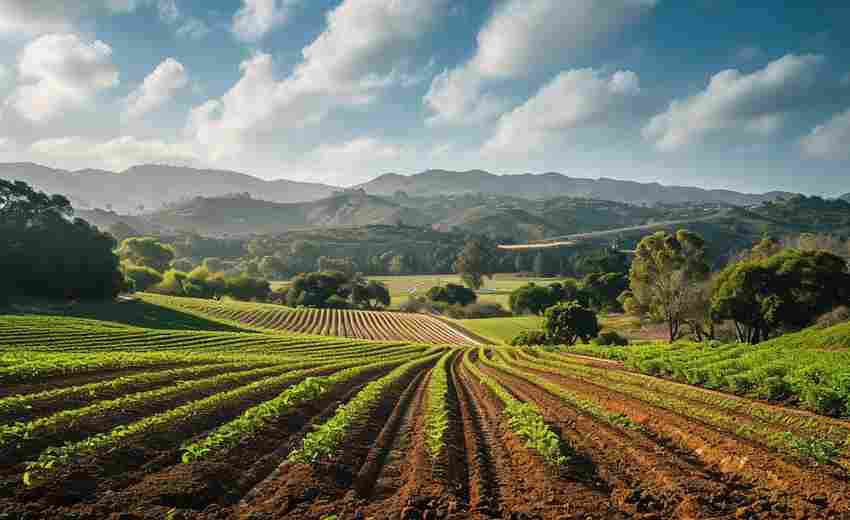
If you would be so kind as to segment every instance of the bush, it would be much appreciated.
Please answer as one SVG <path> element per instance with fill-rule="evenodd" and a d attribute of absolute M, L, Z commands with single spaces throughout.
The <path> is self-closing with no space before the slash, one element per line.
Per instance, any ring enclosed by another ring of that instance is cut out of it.
<path fill-rule="evenodd" d="M 426 295 L 429 300 L 433 302 L 443 302 L 450 305 L 458 305 L 465 306 L 476 302 L 477 298 L 477 294 L 472 290 L 460 285 L 449 283 L 444 286 L 436 286 L 429 289 Z"/>
<path fill-rule="evenodd" d="M 412 296 L 398 307 L 402 312 L 413 313 L 430 313 L 435 310 L 434 305 L 423 297 L 418 297 Z"/>
<path fill-rule="evenodd" d="M 588 342 L 599 334 L 598 320 L 595 313 L 576 302 L 572 301 L 555 305 L 545 310 L 544 317 L 544 329 L 548 338 L 552 343 L 559 344 L 573 345 L 579 340 Z"/>
<path fill-rule="evenodd" d="M 521 332 L 510 341 L 511 346 L 538 346 L 548 344 L 546 333 L 542 330 L 533 330 L 526 330 Z"/>
<path fill-rule="evenodd" d="M 494 303 L 476 303 L 465 306 L 455 305 L 448 306 L 440 311 L 454 319 L 472 319 L 482 318 L 505 317 L 511 315 L 502 308 L 500 304 Z"/>
<path fill-rule="evenodd" d="M 126 278 L 132 282 L 134 291 L 145 291 L 149 288 L 158 284 L 163 281 L 163 276 L 157 271 L 149 267 L 135 265 L 126 262 L 122 267 Z"/>
<path fill-rule="evenodd" d="M 629 340 L 621 335 L 615 331 L 602 331 L 599 335 L 595 340 L 596 344 L 604 346 L 625 346 L 629 344 Z"/>

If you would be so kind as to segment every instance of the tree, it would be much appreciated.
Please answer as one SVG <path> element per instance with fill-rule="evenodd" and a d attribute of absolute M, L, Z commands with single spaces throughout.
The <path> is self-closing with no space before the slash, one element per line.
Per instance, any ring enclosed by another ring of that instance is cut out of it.
<path fill-rule="evenodd" d="M 263 256 L 258 265 L 259 272 L 264 276 L 271 278 L 282 278 L 287 269 L 287 265 L 285 261 L 276 256 Z"/>
<path fill-rule="evenodd" d="M 541 277 L 547 274 L 546 262 L 546 258 L 543 251 L 538 251 L 534 258 L 533 265 L 533 271 L 537 277 Z"/>
<path fill-rule="evenodd" d="M 794 249 L 787 249 L 767 258 L 755 258 L 729 265 L 718 275 L 711 298 L 711 310 L 721 319 L 733 319 L 739 340 L 750 343 L 757 343 L 767 339 L 778 330 L 790 331 L 797 330 L 812 324 L 817 317 L 850 300 L 850 275 L 847 271 L 846 261 L 834 254 L 824 251 L 802 251 Z"/>
<path fill-rule="evenodd" d="M 426 297 L 433 302 L 443 302 L 450 305 L 458 305 L 465 306 L 474 303 L 477 299 L 477 294 L 472 290 L 457 284 L 448 283 L 444 286 L 435 286 L 428 290 Z"/>
<path fill-rule="evenodd" d="M 4 274 L 0 278 L 0 293 L 4 300 L 12 300 L 16 297 L 29 297 L 55 299 L 111 299 L 127 286 L 117 258 L 114 253 L 115 241 L 111 235 L 102 232 L 82 219 L 72 219 L 73 210 L 68 199 L 60 195 L 49 195 L 35 190 L 24 182 L 13 182 L 0 179 L 0 268 Z"/>
<path fill-rule="evenodd" d="M 161 273 L 149 267 L 135 265 L 131 263 L 125 263 L 123 266 L 124 275 L 133 282 L 133 289 L 136 291 L 145 291 L 149 288 L 162 282 L 163 277 Z"/>
<path fill-rule="evenodd" d="M 680 230 L 674 235 L 665 231 L 661 231 L 645 237 L 638 244 L 629 274 L 629 278 L 633 301 L 630 308 L 644 310 L 651 318 L 667 323 L 669 340 L 674 341 L 680 337 L 681 328 L 698 291 L 699 284 L 707 280 L 709 273 L 709 266 L 706 260 L 705 243 L 699 235 L 685 230 Z"/>
<path fill-rule="evenodd" d="M 133 238 L 128 238 L 122 241 L 118 253 L 121 259 L 139 266 L 149 267 L 162 273 L 167 270 L 171 262 L 175 257 L 175 252 L 173 247 L 169 245 L 163 244 L 156 239 L 151 237 L 135 237 Z"/>
<path fill-rule="evenodd" d="M 329 272 L 312 272 L 294 277 L 287 295 L 287 303 L 291 306 L 324 307 L 333 295 L 346 300 L 351 294 L 352 290 L 349 284 L 350 280 L 344 273 L 333 271 Z"/>
<path fill-rule="evenodd" d="M 590 307 L 599 311 L 621 311 L 622 307 L 617 298 L 629 287 L 629 278 L 625 273 L 596 273 L 585 276 L 581 284 L 582 289 L 587 297 L 587 303 Z"/>
<path fill-rule="evenodd" d="M 509 297 L 509 305 L 513 313 L 517 315 L 528 313 L 542 315 L 545 309 L 557 303 L 562 289 L 560 285 L 554 290 L 550 290 L 549 288 L 531 283 L 522 286 L 512 291 Z"/>
<path fill-rule="evenodd" d="M 599 334 L 599 326 L 595 313 L 576 302 L 563 302 L 548 308 L 544 314 L 544 323 L 543 327 L 546 333 L 548 341 L 553 344 L 559 344 L 574 345 L 580 338 L 583 342 L 588 342 Z"/>
<path fill-rule="evenodd" d="M 376 308 L 385 307 L 389 305 L 391 301 L 390 293 L 388 289 L 383 283 L 375 281 L 369 281 L 367 284 L 363 279 L 359 279 L 352 284 L 351 295 L 351 300 L 353 304 L 370 308 Z"/>
<path fill-rule="evenodd" d="M 493 249 L 484 243 L 482 239 L 474 238 L 467 241 L 463 249 L 457 257 L 454 264 L 454 271 L 459 274 L 464 283 L 469 287 L 473 289 L 480 289 L 483 285 L 483 281 L 484 277 L 492 279 L 493 275 L 494 256 Z"/>

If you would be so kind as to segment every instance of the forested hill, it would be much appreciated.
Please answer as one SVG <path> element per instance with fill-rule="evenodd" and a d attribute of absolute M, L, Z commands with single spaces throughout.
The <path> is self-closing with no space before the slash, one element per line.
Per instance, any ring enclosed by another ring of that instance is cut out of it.
<path fill-rule="evenodd" d="M 667 186 L 656 183 L 643 183 L 606 178 L 591 179 L 570 177 L 559 173 L 508 175 L 497 175 L 481 170 L 461 172 L 441 170 L 428 170 L 418 174 L 409 176 L 389 173 L 358 186 L 371 194 L 388 195 L 403 192 L 409 195 L 426 197 L 442 195 L 473 193 L 515 196 L 529 198 L 546 198 L 558 196 L 565 196 L 624 202 L 632 204 L 650 205 L 658 203 L 678 204 L 685 203 L 713 203 L 746 206 L 793 195 L 786 192 L 772 192 L 761 194 L 749 194 L 726 190 L 709 190 L 695 187 Z"/>

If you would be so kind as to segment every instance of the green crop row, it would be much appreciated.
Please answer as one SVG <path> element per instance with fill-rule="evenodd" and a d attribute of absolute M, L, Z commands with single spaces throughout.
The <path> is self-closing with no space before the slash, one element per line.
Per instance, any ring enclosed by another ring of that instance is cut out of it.
<path fill-rule="evenodd" d="M 443 451 L 445 446 L 445 433 L 449 426 L 448 395 L 448 365 L 456 352 L 453 350 L 448 352 L 441 357 L 432 371 L 427 391 L 427 414 L 425 426 L 426 448 L 433 459 L 437 459 Z"/>
<path fill-rule="evenodd" d="M 333 456 L 339 448 L 353 425 L 366 420 L 375 408 L 398 381 L 426 365 L 434 362 L 442 355 L 441 351 L 423 358 L 410 361 L 400 366 L 381 378 L 371 382 L 350 401 L 340 406 L 332 417 L 304 438 L 301 447 L 293 450 L 286 459 L 295 462 L 313 463 Z"/>
<path fill-rule="evenodd" d="M 571 453 L 565 453 L 561 446 L 561 441 L 558 437 L 549 427 L 537 409 L 533 404 L 522 402 L 516 399 L 501 386 L 496 380 L 485 374 L 471 361 L 471 349 L 464 355 L 463 366 L 474 376 L 504 404 L 503 413 L 509 428 L 512 432 L 525 442 L 526 447 L 535 451 L 548 463 L 554 466 L 560 466 L 566 464 Z M 478 359 L 487 364 L 488 361 L 483 346 L 478 351 Z"/>
<path fill-rule="evenodd" d="M 183 425 L 198 421 L 201 416 L 213 415 L 225 405 L 246 402 L 273 389 L 288 386 L 291 382 L 323 371 L 324 367 L 317 368 L 295 371 L 263 379 L 229 391 L 219 393 L 203 399 L 190 402 L 168 411 L 150 416 L 125 426 L 119 426 L 107 432 L 95 435 L 78 442 L 68 443 L 61 447 L 51 447 L 44 450 L 36 460 L 28 464 L 22 476 L 25 485 L 32 486 L 62 468 L 72 465 L 81 457 L 108 453 L 134 436 L 144 437 L 162 427 L 177 431 Z"/>
<path fill-rule="evenodd" d="M 184 446 L 182 458 L 183 463 L 189 463 L 225 452 L 238 445 L 246 439 L 258 433 L 271 422 L 290 412 L 298 405 L 321 398 L 334 386 L 351 380 L 364 372 L 381 369 L 403 361 L 396 358 L 388 358 L 381 361 L 368 364 L 359 363 L 352 367 L 350 363 L 330 367 L 342 369 L 338 372 L 328 377 L 311 377 L 286 390 L 277 397 L 247 410 L 238 418 L 223 425 L 202 439 Z"/>

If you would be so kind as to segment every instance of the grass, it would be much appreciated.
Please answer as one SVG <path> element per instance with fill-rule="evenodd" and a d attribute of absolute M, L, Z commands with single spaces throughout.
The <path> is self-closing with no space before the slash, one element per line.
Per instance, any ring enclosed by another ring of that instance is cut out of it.
<path fill-rule="evenodd" d="M 537 316 L 522 316 L 518 317 L 490 318 L 476 319 L 456 320 L 458 324 L 474 333 L 475 334 L 490 340 L 498 344 L 507 343 L 514 337 L 522 331 L 532 329 L 539 328 L 542 322 L 541 318 Z"/>

